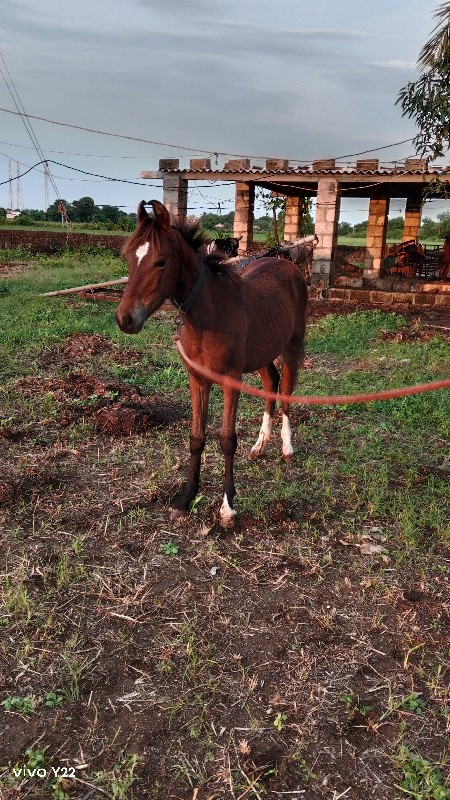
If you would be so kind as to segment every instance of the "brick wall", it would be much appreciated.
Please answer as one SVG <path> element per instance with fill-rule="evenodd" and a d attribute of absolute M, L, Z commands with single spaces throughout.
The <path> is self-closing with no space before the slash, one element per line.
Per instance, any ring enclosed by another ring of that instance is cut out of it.
<path fill-rule="evenodd" d="M 0 234 L 0 258 L 2 249 L 24 248 L 31 253 L 43 253 L 50 254 L 60 252 L 67 247 L 76 248 L 90 246 L 107 248 L 118 255 L 127 237 L 126 235 L 94 234 L 62 231 L 20 230 L 13 230 L 1 229 Z"/>

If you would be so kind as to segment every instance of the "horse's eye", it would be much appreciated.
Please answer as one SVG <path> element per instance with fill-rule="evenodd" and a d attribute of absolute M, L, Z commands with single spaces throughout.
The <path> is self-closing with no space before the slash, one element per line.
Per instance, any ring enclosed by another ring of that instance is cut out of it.
<path fill-rule="evenodd" d="M 155 266 L 160 269 L 161 269 L 165 266 L 166 260 L 164 259 L 159 259 L 155 262 Z"/>

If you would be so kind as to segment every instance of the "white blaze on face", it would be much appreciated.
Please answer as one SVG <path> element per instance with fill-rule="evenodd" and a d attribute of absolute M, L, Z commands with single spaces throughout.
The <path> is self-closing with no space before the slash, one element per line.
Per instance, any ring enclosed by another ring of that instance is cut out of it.
<path fill-rule="evenodd" d="M 293 449 L 291 439 L 291 429 L 289 419 L 287 415 L 283 413 L 282 418 L 282 428 L 281 432 L 282 444 L 282 453 L 285 457 L 293 455 Z"/>
<path fill-rule="evenodd" d="M 264 451 L 271 436 L 272 430 L 272 418 L 268 412 L 264 412 L 262 423 L 258 438 L 255 444 L 250 451 L 250 457 L 254 458 L 261 455 Z"/>
<path fill-rule="evenodd" d="M 136 253 L 137 261 L 139 266 L 142 259 L 147 255 L 149 248 L 149 242 L 144 243 L 144 244 L 137 248 Z"/>

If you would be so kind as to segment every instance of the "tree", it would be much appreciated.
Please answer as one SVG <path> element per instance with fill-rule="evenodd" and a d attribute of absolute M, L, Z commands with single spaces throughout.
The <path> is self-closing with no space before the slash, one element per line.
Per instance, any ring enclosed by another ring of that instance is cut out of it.
<path fill-rule="evenodd" d="M 363 221 L 359 223 L 356 223 L 353 227 L 353 236 L 357 237 L 358 238 L 365 238 L 367 234 L 368 221 Z"/>
<path fill-rule="evenodd" d="M 74 210 L 74 221 L 84 222 L 88 222 L 92 221 L 96 207 L 94 201 L 91 197 L 83 197 L 78 200 L 73 202 L 72 206 Z"/>
<path fill-rule="evenodd" d="M 441 20 L 442 24 L 424 46 L 419 56 L 418 66 L 422 73 L 417 81 L 409 83 L 400 90 L 396 103 L 400 103 L 404 115 L 414 119 L 419 128 L 419 134 L 412 140 L 417 153 L 433 160 L 444 155 L 450 144 L 450 3 L 444 3 L 436 9 L 435 16 Z"/>
<path fill-rule="evenodd" d="M 101 208 L 95 207 L 93 215 L 96 221 L 107 223 L 109 222 L 114 224 L 118 223 L 120 217 L 123 213 L 118 207 L 110 205 L 103 205 Z"/>
<path fill-rule="evenodd" d="M 343 221 L 338 223 L 338 231 L 339 235 L 344 236 L 349 236 L 352 234 L 353 230 L 352 226 L 349 222 L 345 221 Z"/>
<path fill-rule="evenodd" d="M 450 3 L 444 3 L 436 9 L 434 16 L 440 20 L 432 32 L 431 37 L 423 47 L 419 55 L 418 64 L 419 68 L 432 68 L 436 62 L 444 58 L 449 51 L 450 45 Z"/>
<path fill-rule="evenodd" d="M 404 227 L 404 219 L 401 215 L 397 217 L 394 217 L 388 220 L 387 229 L 387 233 L 389 237 L 396 236 L 400 235 L 400 239 L 402 235 Z"/>
<path fill-rule="evenodd" d="M 47 208 L 46 215 L 46 219 L 50 221 L 57 221 L 61 222 L 61 213 L 60 209 L 62 204 L 66 208 L 69 219 L 73 220 L 73 208 L 66 200 L 62 199 L 62 200 L 57 199 Z"/>
<path fill-rule="evenodd" d="M 450 232 L 450 212 L 446 211 L 437 215 L 438 221 L 438 233 L 441 238 L 445 238 Z"/>

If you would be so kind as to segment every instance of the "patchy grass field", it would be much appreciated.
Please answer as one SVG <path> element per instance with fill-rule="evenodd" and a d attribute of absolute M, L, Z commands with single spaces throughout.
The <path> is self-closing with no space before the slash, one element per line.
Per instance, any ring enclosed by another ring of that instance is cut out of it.
<path fill-rule="evenodd" d="M 216 437 L 211 436 L 205 452 L 202 489 L 186 525 L 170 523 L 168 505 L 184 476 L 189 428 L 188 378 L 171 343 L 173 313 L 161 310 L 138 337 L 124 337 L 115 326 L 112 305 L 69 298 L 42 300 L 36 292 L 124 275 L 124 265 L 115 257 L 81 254 L 17 264 L 12 252 L 0 266 L 0 597 L 0 796 L 10 800 L 88 800 L 106 798 L 173 800 L 259 800 L 266 797 L 317 800 L 395 800 L 449 800 L 449 704 L 450 551 L 449 470 L 450 396 L 444 391 L 384 403 L 338 408 L 293 408 L 296 460 L 288 466 L 280 460 L 278 434 L 260 463 L 246 460 L 261 422 L 262 402 L 243 396 L 239 416 L 239 447 L 236 461 L 238 528 L 227 533 L 216 524 L 222 481 L 222 461 Z M 311 301 L 306 367 L 298 381 L 301 393 L 345 393 L 410 384 L 449 376 L 449 318 L 422 311 L 422 318 Z M 220 424 L 221 394 L 217 388 L 212 392 L 211 434 Z"/>

